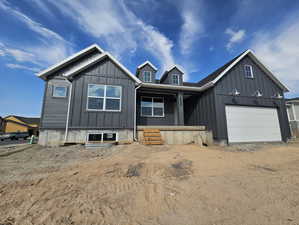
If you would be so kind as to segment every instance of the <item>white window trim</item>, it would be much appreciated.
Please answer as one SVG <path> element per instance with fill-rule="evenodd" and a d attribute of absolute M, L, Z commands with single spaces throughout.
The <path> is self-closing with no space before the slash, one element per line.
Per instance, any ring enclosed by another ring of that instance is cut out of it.
<path fill-rule="evenodd" d="M 140 109 L 141 118 L 142 117 L 148 117 L 161 118 L 165 117 L 165 106 L 164 97 L 153 97 L 141 96 Z M 141 103 L 143 98 L 151 98 L 152 100 L 152 104 L 154 103 L 154 99 L 162 99 L 163 103 L 163 115 L 161 116 L 155 116 L 154 113 L 154 107 L 152 107 L 152 115 L 143 115 L 142 112 L 142 103 Z"/>
<path fill-rule="evenodd" d="M 66 98 L 68 94 L 68 87 L 64 85 L 55 85 L 54 83 L 52 93 L 52 97 L 57 98 Z M 55 87 L 56 89 L 58 87 L 65 88 L 65 96 L 56 96 L 54 95 L 55 91 Z"/>
<path fill-rule="evenodd" d="M 245 77 L 246 78 L 250 78 L 250 79 L 254 78 L 253 72 L 253 68 L 252 65 L 246 65 L 248 64 L 244 65 Z M 251 76 L 249 76 L 251 77 L 247 76 L 247 72 L 246 67 L 249 67 L 250 68 Z"/>
<path fill-rule="evenodd" d="M 146 82 L 152 82 L 152 71 L 144 71 L 143 72 L 142 76 L 143 74 L 143 81 Z M 150 80 L 148 81 L 145 80 L 145 73 L 148 72 L 150 75 Z"/>
<path fill-rule="evenodd" d="M 109 134 L 107 133 L 112 134 L 110 133 L 115 134 L 116 134 L 116 138 L 115 142 L 118 142 L 119 138 L 119 136 L 118 132 L 114 131 L 104 130 L 102 131 L 91 131 L 87 133 L 86 138 L 86 142 L 89 143 L 98 142 L 96 143 L 101 142 L 99 143 L 110 142 L 108 141 L 103 141 L 104 134 Z M 100 134 L 102 135 L 101 140 L 102 141 L 89 141 L 89 135 L 92 134 Z"/>
<path fill-rule="evenodd" d="M 172 84 L 176 85 L 180 85 L 180 83 L 179 74 L 172 74 Z M 174 83 L 174 76 L 178 77 L 177 78 L 178 83 Z"/>
<path fill-rule="evenodd" d="M 121 112 L 122 104 L 122 86 L 114 85 L 96 84 L 88 84 L 87 91 L 87 95 L 86 110 L 89 111 L 94 111 L 111 112 Z M 89 88 L 90 85 L 104 86 L 104 95 L 103 97 L 93 96 L 89 96 L 88 92 Z M 103 109 L 89 109 L 88 106 L 88 98 L 103 98 Z M 106 107 L 106 100 L 107 98 L 110 99 L 119 99 L 120 101 L 120 108 L 117 110 L 110 110 L 112 109 L 107 110 Z M 107 97 L 106 95 L 106 90 L 107 86 L 114 87 L 120 87 L 120 97 Z"/>

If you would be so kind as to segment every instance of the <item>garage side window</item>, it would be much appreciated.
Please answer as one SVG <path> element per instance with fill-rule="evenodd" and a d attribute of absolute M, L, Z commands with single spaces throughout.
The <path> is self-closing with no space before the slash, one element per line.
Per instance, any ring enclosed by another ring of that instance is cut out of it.
<path fill-rule="evenodd" d="M 248 78 L 254 78 L 253 73 L 253 69 L 251 65 L 245 65 L 244 67 L 245 73 L 245 77 Z"/>
<path fill-rule="evenodd" d="M 121 111 L 121 87 L 119 86 L 105 85 L 89 84 L 88 87 L 88 93 L 87 108 L 88 110 L 97 111 Z"/>
<path fill-rule="evenodd" d="M 164 99 L 159 97 L 141 97 L 141 116 L 146 117 L 164 117 Z"/>
<path fill-rule="evenodd" d="M 54 85 L 53 88 L 53 95 L 52 95 L 53 97 L 64 98 L 67 96 L 67 87 L 65 86 L 60 86 Z"/>

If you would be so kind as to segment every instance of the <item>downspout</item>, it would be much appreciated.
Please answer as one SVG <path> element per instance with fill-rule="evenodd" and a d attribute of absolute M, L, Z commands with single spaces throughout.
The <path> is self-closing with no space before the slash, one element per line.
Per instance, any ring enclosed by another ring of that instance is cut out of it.
<path fill-rule="evenodd" d="M 137 114 L 136 110 L 137 111 L 136 107 L 137 109 L 137 89 L 139 89 L 141 87 L 142 83 L 140 83 L 135 89 L 135 96 L 134 111 L 134 126 L 133 137 L 134 141 L 137 141 L 137 131 L 136 133 L 137 127 L 136 123 L 137 117 L 136 119 Z"/>
<path fill-rule="evenodd" d="M 68 105 L 67 112 L 66 124 L 65 131 L 64 143 L 68 142 L 67 141 L 68 133 L 69 123 L 70 107 L 71 103 L 72 91 L 72 82 L 70 81 L 66 78 L 64 79 L 70 84 L 69 93 Z"/>

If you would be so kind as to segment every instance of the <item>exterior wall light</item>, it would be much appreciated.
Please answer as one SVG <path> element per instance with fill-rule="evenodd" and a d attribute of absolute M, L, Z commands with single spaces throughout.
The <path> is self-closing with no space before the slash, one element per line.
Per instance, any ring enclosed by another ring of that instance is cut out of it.
<path fill-rule="evenodd" d="M 235 96 L 239 96 L 240 94 L 240 93 L 236 88 L 231 92 L 228 94 Z"/>
<path fill-rule="evenodd" d="M 263 95 L 258 89 L 253 95 L 253 96 L 258 97 L 262 97 Z"/>

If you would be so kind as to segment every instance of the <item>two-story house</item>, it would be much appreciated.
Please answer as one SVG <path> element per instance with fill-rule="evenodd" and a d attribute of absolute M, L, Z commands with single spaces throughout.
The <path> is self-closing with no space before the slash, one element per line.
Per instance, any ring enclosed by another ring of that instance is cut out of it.
<path fill-rule="evenodd" d="M 284 97 L 284 92 L 289 91 L 256 57 L 251 50 L 245 51 L 217 70 L 199 82 L 184 82 L 184 70 L 177 65 L 173 65 L 164 72 L 159 80 L 156 75 L 158 70 L 151 62 L 147 61 L 138 66 L 135 74 L 133 74 L 110 54 L 96 45 L 93 45 L 38 74 L 45 82 L 45 91 L 41 118 L 39 143 L 44 145 L 71 142 L 82 143 L 98 140 L 104 141 L 119 140 L 132 141 L 136 136 L 137 126 L 204 126 L 213 132 L 214 141 L 227 143 L 246 142 L 267 142 L 286 141 L 290 136 L 290 131 Z"/>

